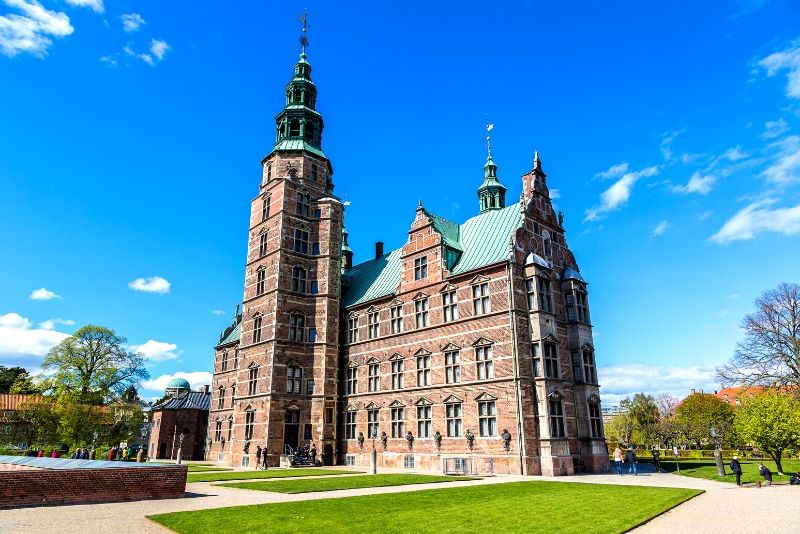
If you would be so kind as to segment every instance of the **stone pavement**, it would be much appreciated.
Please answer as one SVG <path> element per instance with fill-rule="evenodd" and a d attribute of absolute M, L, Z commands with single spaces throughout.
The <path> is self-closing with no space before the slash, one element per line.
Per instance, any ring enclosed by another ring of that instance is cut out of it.
<path fill-rule="evenodd" d="M 39 534 L 52 532 L 87 534 L 165 533 L 167 530 L 145 519 L 145 515 L 233 506 L 412 491 L 427 489 L 527 481 L 568 482 L 676 487 L 701 489 L 706 492 L 633 531 L 638 534 L 683 533 L 728 533 L 732 531 L 748 533 L 768 532 L 772 533 L 795 532 L 800 524 L 800 487 L 774 486 L 770 488 L 739 487 L 719 482 L 667 474 L 642 473 L 638 476 L 608 474 L 561 477 L 532 477 L 510 476 L 494 477 L 478 480 L 379 488 L 370 488 L 290 495 L 266 492 L 241 490 L 204 483 L 187 483 L 187 498 L 179 499 L 21 509 L 0 511 L 0 534 Z"/>

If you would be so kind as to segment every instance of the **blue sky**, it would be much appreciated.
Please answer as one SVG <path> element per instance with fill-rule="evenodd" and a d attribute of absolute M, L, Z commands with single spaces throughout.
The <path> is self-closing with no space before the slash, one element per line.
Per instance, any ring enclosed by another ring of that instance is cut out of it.
<path fill-rule="evenodd" d="M 209 380 L 214 345 L 242 295 L 249 202 L 257 191 L 261 159 L 270 149 L 283 91 L 298 55 L 299 14 L 308 6 L 311 26 L 309 56 L 325 122 L 323 148 L 333 162 L 336 193 L 351 203 L 346 220 L 357 262 L 371 257 L 374 240 L 396 249 L 403 243 L 419 198 L 430 211 L 460 222 L 475 214 L 485 155 L 485 121 L 493 122 L 493 156 L 511 202 L 517 199 L 537 148 L 567 227 L 567 238 L 590 285 L 590 302 L 606 404 L 634 391 L 683 395 L 691 388 L 715 389 L 711 369 L 729 357 L 741 335 L 738 325 L 756 297 L 783 281 L 798 282 L 800 245 L 800 5 L 789 0 L 645 3 L 431 2 L 232 2 L 223 6 L 186 1 L 0 0 L 0 224 L 4 230 L 0 275 L 0 363 L 36 368 L 47 348 L 83 323 L 111 326 L 148 357 L 151 379 L 142 395 L 157 396 L 170 376 L 183 372 L 196 386 Z"/>

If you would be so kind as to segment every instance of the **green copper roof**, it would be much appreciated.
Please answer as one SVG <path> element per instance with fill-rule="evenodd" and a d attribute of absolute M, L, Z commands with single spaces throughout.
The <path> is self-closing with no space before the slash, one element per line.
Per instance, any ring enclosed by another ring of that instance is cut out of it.
<path fill-rule="evenodd" d="M 517 204 L 505 208 L 487 211 L 472 218 L 460 225 L 426 212 L 433 222 L 435 230 L 442 235 L 446 246 L 462 251 L 450 273 L 456 275 L 484 266 L 502 261 L 510 256 L 510 240 L 513 233 L 522 225 L 522 216 Z M 344 273 L 342 303 L 345 308 L 375 299 L 393 294 L 398 288 L 401 278 L 401 248 L 383 257 L 356 265 Z"/>
<path fill-rule="evenodd" d="M 241 337 L 242 328 L 242 324 L 241 315 L 239 315 L 237 324 L 234 328 L 223 337 L 217 345 L 218 347 L 234 342 L 239 341 Z"/>
<path fill-rule="evenodd" d="M 268 156 L 277 151 L 288 150 L 304 150 L 326 159 L 327 158 L 321 149 L 317 148 L 303 140 L 297 139 L 283 139 L 276 144 Z"/>

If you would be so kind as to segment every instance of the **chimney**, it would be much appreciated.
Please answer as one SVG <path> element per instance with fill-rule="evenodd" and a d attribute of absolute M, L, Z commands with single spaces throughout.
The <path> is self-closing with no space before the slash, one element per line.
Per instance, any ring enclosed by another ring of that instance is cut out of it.
<path fill-rule="evenodd" d="M 206 395 L 210 394 L 210 386 L 209 384 L 205 384 L 203 387 L 203 391 Z"/>
<path fill-rule="evenodd" d="M 378 240 L 375 244 L 375 259 L 379 258 L 384 255 L 384 243 L 379 241 Z"/>

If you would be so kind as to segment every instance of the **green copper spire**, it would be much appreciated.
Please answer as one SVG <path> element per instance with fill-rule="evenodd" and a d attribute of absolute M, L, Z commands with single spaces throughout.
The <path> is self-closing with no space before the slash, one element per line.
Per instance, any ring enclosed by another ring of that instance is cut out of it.
<path fill-rule="evenodd" d="M 477 191 L 481 213 L 490 210 L 500 209 L 505 207 L 505 197 L 506 189 L 499 181 L 497 177 L 497 166 L 493 161 L 491 154 L 491 137 L 490 133 L 493 128 L 493 124 L 487 124 L 487 149 L 488 155 L 487 160 L 484 166 L 484 181 Z"/>

